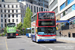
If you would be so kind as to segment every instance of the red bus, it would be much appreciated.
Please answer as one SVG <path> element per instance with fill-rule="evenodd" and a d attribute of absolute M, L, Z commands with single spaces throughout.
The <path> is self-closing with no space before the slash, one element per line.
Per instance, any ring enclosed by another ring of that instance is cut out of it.
<path fill-rule="evenodd" d="M 55 12 L 51 11 L 44 11 L 42 12 L 37 12 L 37 14 L 34 14 L 31 18 L 31 37 L 32 41 L 40 42 L 45 41 L 50 41 L 55 42 L 56 40 L 56 21 Z"/>

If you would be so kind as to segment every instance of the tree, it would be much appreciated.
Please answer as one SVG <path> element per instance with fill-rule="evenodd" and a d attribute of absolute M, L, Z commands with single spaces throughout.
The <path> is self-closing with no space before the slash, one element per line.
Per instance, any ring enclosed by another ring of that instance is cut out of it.
<path fill-rule="evenodd" d="M 32 13 L 30 8 L 29 10 L 29 6 L 26 10 L 24 20 L 23 26 L 25 29 L 26 31 L 26 28 L 30 28 L 31 26 L 31 17 L 33 13 Z"/>
<path fill-rule="evenodd" d="M 22 29 L 23 24 L 21 22 L 17 25 L 17 29 L 21 31 L 18 32 L 21 34 L 23 34 Z"/>

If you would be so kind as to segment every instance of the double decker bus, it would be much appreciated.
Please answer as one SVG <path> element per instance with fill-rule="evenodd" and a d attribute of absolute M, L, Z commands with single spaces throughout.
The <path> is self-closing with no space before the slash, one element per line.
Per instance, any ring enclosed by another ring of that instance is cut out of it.
<path fill-rule="evenodd" d="M 37 14 L 33 15 L 31 18 L 31 37 L 32 41 L 39 42 L 46 41 L 50 41 L 55 42 L 56 40 L 56 21 L 55 12 L 51 11 L 44 11 L 42 12 L 37 12 Z"/>
<path fill-rule="evenodd" d="M 16 28 L 15 23 L 8 23 L 7 26 L 7 38 L 11 37 L 15 37 L 16 39 Z"/>
<path fill-rule="evenodd" d="M 31 37 L 31 28 L 26 28 L 26 35 L 27 37 Z"/>

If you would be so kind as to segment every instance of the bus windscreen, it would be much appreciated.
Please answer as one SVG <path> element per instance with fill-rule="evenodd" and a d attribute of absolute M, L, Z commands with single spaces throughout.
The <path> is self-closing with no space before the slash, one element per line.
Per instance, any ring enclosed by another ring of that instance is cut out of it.
<path fill-rule="evenodd" d="M 31 33 L 31 30 L 27 30 L 26 34 L 27 33 Z"/>
<path fill-rule="evenodd" d="M 54 13 L 39 13 L 39 19 L 54 19 Z"/>
<path fill-rule="evenodd" d="M 10 23 L 6 25 L 9 27 L 14 27 L 15 25 L 15 23 Z"/>
<path fill-rule="evenodd" d="M 39 21 L 39 26 L 55 26 L 55 21 Z"/>
<path fill-rule="evenodd" d="M 54 27 L 39 27 L 38 30 L 38 35 L 51 35 L 56 34 L 56 28 Z"/>

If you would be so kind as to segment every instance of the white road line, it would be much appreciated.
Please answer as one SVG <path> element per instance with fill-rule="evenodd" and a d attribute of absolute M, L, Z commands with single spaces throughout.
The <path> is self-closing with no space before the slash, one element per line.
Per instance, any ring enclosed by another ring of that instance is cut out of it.
<path fill-rule="evenodd" d="M 36 45 L 38 45 L 42 47 L 47 48 L 46 46 L 35 43 L 29 41 L 28 42 L 26 38 L 25 40 L 23 39 L 21 40 L 23 40 L 27 42 L 32 43 Z M 52 48 L 48 48 L 50 50 L 54 50 Z"/>

